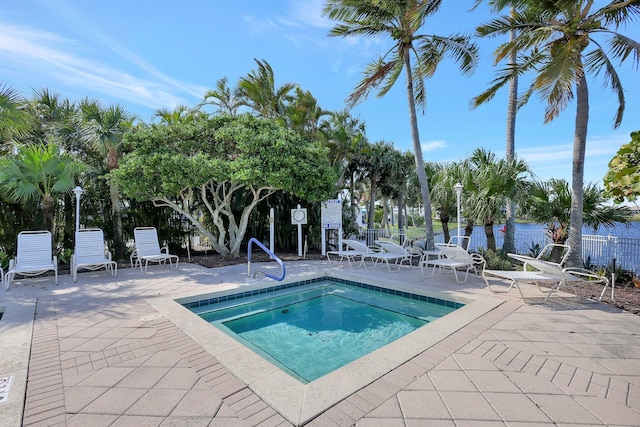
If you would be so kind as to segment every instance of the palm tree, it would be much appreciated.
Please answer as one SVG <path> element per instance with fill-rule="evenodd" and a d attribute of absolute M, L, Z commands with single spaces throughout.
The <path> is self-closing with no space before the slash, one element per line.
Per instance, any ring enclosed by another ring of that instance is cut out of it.
<path fill-rule="evenodd" d="M 525 161 L 514 158 L 510 160 L 506 159 L 497 159 L 495 153 L 479 148 L 474 151 L 468 161 L 470 167 L 473 183 L 471 192 L 466 204 L 469 208 L 464 210 L 468 215 L 482 221 L 487 239 L 487 249 L 497 250 L 493 228 L 496 221 L 508 202 L 516 200 L 524 194 L 523 189 L 526 185 L 530 171 Z"/>
<path fill-rule="evenodd" d="M 531 219 L 540 223 L 547 224 L 547 232 L 550 238 L 554 243 L 563 244 L 567 242 L 571 232 L 570 227 L 572 204 L 572 193 L 566 180 L 560 179 L 551 179 L 545 182 L 533 181 L 527 191 L 526 204 L 524 208 Z M 584 196 L 583 223 L 595 230 L 603 226 L 607 228 L 614 227 L 616 222 L 627 223 L 632 213 L 627 206 L 609 205 L 604 191 L 592 183 L 585 187 L 583 192 Z M 552 259 L 560 260 L 559 253 L 552 253 Z M 572 253 L 574 247 L 569 243 Z"/>
<path fill-rule="evenodd" d="M 408 185 L 408 179 L 412 174 L 415 164 L 413 153 L 409 152 L 403 153 L 394 149 L 389 155 L 388 161 L 390 165 L 389 174 L 384 182 L 382 182 L 381 191 L 383 195 L 396 201 L 398 209 L 398 228 L 401 242 L 403 244 L 405 223 L 404 215 L 405 197 Z"/>
<path fill-rule="evenodd" d="M 297 130 L 303 134 L 313 138 L 319 130 L 320 119 L 325 116 L 331 116 L 333 112 L 323 109 L 318 105 L 317 100 L 309 91 L 305 91 L 299 87 L 295 87 L 295 95 L 285 107 L 284 113 L 290 129 Z"/>
<path fill-rule="evenodd" d="M 347 109 L 334 113 L 320 123 L 319 130 L 325 145 L 329 150 L 329 162 L 339 178 L 335 188 L 337 192 L 349 185 L 350 203 L 354 225 L 357 217 L 359 208 L 356 202 L 356 182 L 358 177 L 359 165 L 353 160 L 367 143 L 365 125 L 361 120 L 353 117 Z"/>
<path fill-rule="evenodd" d="M 439 213 L 439 216 L 442 227 L 445 242 L 450 242 L 450 237 L 449 224 L 452 215 L 456 215 L 457 201 L 457 197 L 454 191 L 454 185 L 461 181 L 462 171 L 465 167 L 465 164 L 455 162 L 453 163 L 427 163 L 428 175 L 432 184 L 431 189 L 431 196 L 434 205 Z"/>
<path fill-rule="evenodd" d="M 2 83 L 0 83 L 0 143 L 3 144 L 9 141 L 14 135 L 19 136 L 23 136 L 30 129 L 30 117 L 22 107 L 27 103 L 24 99 L 18 92 Z M 0 153 L 2 152 L 1 149 L 4 148 L 0 146 Z"/>
<path fill-rule="evenodd" d="M 153 115 L 153 118 L 159 119 L 159 123 L 162 124 L 170 125 L 182 123 L 187 123 L 194 120 L 198 110 L 193 110 L 186 106 L 182 105 L 178 105 L 172 110 L 165 108 L 158 109 Z"/>
<path fill-rule="evenodd" d="M 98 101 L 83 100 L 80 107 L 85 121 L 91 130 L 91 137 L 94 145 L 105 157 L 106 173 L 119 168 L 119 159 L 121 155 L 121 147 L 123 135 L 131 126 L 133 117 L 120 106 L 111 104 L 108 108 L 103 108 Z M 118 188 L 113 182 L 109 181 L 109 190 L 111 205 L 112 225 L 115 253 L 117 259 L 123 256 L 124 252 L 122 218 L 122 208 L 120 200 L 120 192 Z"/>
<path fill-rule="evenodd" d="M 252 70 L 246 77 L 242 77 L 239 82 L 239 93 L 242 99 L 242 104 L 247 106 L 254 110 L 259 116 L 266 118 L 278 118 L 284 115 L 286 103 L 292 100 L 290 93 L 297 85 L 290 83 L 285 84 L 276 89 L 274 73 L 272 68 L 268 62 L 255 59 L 258 66 L 258 70 Z"/>
<path fill-rule="evenodd" d="M 502 16 L 476 29 L 480 36 L 495 36 L 507 34 L 514 30 L 518 32 L 513 40 L 503 44 L 496 50 L 496 60 L 499 61 L 515 52 L 527 51 L 521 63 L 506 68 L 493 86 L 482 95 L 489 97 L 510 80 L 511 76 L 533 71 L 535 75 L 529 87 L 521 97 L 520 103 L 526 102 L 533 93 L 539 92 L 546 101 L 545 123 L 555 119 L 576 96 L 576 106 L 571 193 L 572 200 L 569 239 L 572 251 L 567 260 L 568 265 L 579 265 L 581 261 L 582 246 L 584 163 L 589 114 L 588 74 L 598 75 L 602 70 L 607 84 L 618 97 L 618 108 L 614 117 L 614 128 L 618 127 L 622 121 L 625 104 L 623 87 L 613 64 L 614 59 L 624 60 L 632 56 L 636 68 L 640 62 L 640 43 L 615 31 L 620 27 L 629 24 L 640 15 L 640 3 L 636 1 L 614 0 L 597 10 L 593 10 L 593 0 L 574 0 L 535 2 L 520 0 L 495 0 L 496 7 L 514 6 L 516 10 L 509 16 Z M 609 49 L 609 56 L 602 41 L 598 39 L 598 35 L 606 36 Z"/>
<path fill-rule="evenodd" d="M 324 11 L 330 18 L 342 22 L 331 29 L 330 36 L 365 36 L 369 37 L 390 36 L 394 43 L 393 47 L 382 56 L 370 63 L 364 71 L 364 77 L 347 100 L 350 105 L 354 105 L 364 99 L 373 90 L 379 88 L 378 97 L 384 96 L 395 84 L 404 69 L 406 76 L 406 87 L 409 110 L 409 118 L 416 166 L 423 204 L 426 229 L 426 244 L 429 249 L 434 247 L 432 212 L 428 180 L 426 176 L 417 121 L 416 104 L 424 109 L 426 101 L 425 79 L 432 77 L 443 58 L 449 56 L 459 63 L 461 70 L 466 73 L 472 71 L 477 61 L 477 46 L 471 42 L 469 37 L 457 35 L 445 37 L 435 35 L 417 34 L 424 25 L 426 19 L 437 12 L 441 4 L 442 0 L 412 0 L 390 1 L 366 0 L 328 0 Z M 412 65 L 412 56 L 415 57 L 415 66 Z"/>
<path fill-rule="evenodd" d="M 378 187 L 381 182 L 387 178 L 390 172 L 391 165 L 392 153 L 395 149 L 391 143 L 383 141 L 379 141 L 373 144 L 370 144 L 359 153 L 356 161 L 359 165 L 363 173 L 363 178 L 368 179 L 370 186 L 370 192 L 368 212 L 368 229 L 374 229 L 374 222 L 375 202 L 377 199 Z"/>
<path fill-rule="evenodd" d="M 207 91 L 204 96 L 203 101 L 197 108 L 210 104 L 217 107 L 219 112 L 227 115 L 236 116 L 239 108 L 243 105 L 241 97 L 241 93 L 239 87 L 233 89 L 228 86 L 228 79 L 225 77 L 217 80 L 215 89 Z"/>
<path fill-rule="evenodd" d="M 63 154 L 55 143 L 51 142 L 47 144 L 34 144 L 21 147 L 17 155 L 7 157 L 0 165 L 0 179 L 1 187 L 7 199 L 13 202 L 24 203 L 36 202 L 40 204 L 46 229 L 54 233 L 54 218 L 56 197 L 72 189 L 74 185 L 74 178 L 82 169 L 82 165 L 76 162 L 67 154 Z"/>

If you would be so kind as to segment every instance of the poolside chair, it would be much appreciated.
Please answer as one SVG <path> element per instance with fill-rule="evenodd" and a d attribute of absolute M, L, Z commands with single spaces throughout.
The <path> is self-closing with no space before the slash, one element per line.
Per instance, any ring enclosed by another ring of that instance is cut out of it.
<path fill-rule="evenodd" d="M 560 287 L 570 282 L 574 283 L 588 280 L 604 284 L 603 289 L 598 300 L 601 300 L 609 284 L 608 278 L 596 274 L 588 270 L 580 268 L 563 268 L 561 264 L 530 257 L 528 256 L 510 253 L 508 256 L 519 261 L 523 262 L 523 270 L 517 271 L 489 270 L 483 268 L 482 276 L 488 289 L 493 293 L 508 292 L 515 286 L 518 290 L 524 302 L 528 302 L 524 294 L 520 285 L 524 283 L 528 283 L 535 284 L 538 290 L 542 293 L 539 283 L 545 282 L 551 284 L 550 288 L 543 302 L 547 302 L 553 293 L 558 291 Z M 509 286 L 506 291 L 498 291 L 490 286 L 490 281 L 494 278 L 508 281 Z M 614 296 L 612 287 L 612 300 Z"/>
<path fill-rule="evenodd" d="M 434 259 L 421 259 L 420 263 L 420 267 L 423 278 L 428 278 L 425 274 L 425 269 L 431 266 L 432 270 L 430 277 L 433 277 L 436 269 L 441 270 L 443 269 L 452 271 L 458 284 L 467 282 L 469 272 L 472 270 L 477 274 L 477 270 L 476 265 L 481 263 L 485 260 L 478 254 L 471 254 L 465 249 L 460 246 L 452 244 L 445 244 L 437 243 L 435 247 L 442 252 L 442 257 Z M 458 273 L 458 268 L 466 269 L 464 280 L 460 280 Z"/>
<path fill-rule="evenodd" d="M 130 258 L 132 268 L 139 263 L 141 271 L 146 272 L 149 262 L 156 262 L 163 265 L 167 260 L 172 268 L 178 269 L 178 255 L 169 254 L 167 246 L 160 247 L 157 231 L 154 227 L 136 227 L 134 231 L 135 248 Z M 175 258 L 175 267 L 172 265 Z M 144 261 L 144 270 L 143 268 Z"/>
<path fill-rule="evenodd" d="M 363 263 L 363 257 L 373 251 L 363 243 L 354 240 L 346 239 L 341 241 L 343 246 L 340 250 L 328 251 L 325 253 L 330 264 L 341 263 L 346 259 L 348 262 L 350 267 L 354 267 L 352 262 L 359 261 L 355 267 L 360 267 Z M 330 256 L 334 256 L 338 258 L 338 261 L 333 261 Z M 357 247 L 357 250 L 353 247 Z"/>
<path fill-rule="evenodd" d="M 112 276 L 117 276 L 117 263 L 112 260 L 111 253 L 105 250 L 105 244 L 103 231 L 98 228 L 93 228 L 89 229 L 81 229 L 76 232 L 75 250 L 71 260 L 71 269 L 74 282 L 77 282 L 77 273 L 80 268 L 94 271 L 103 268 L 110 272 Z"/>
<path fill-rule="evenodd" d="M 407 260 L 408 266 L 412 266 L 412 261 L 415 253 L 402 246 L 392 242 L 384 240 L 378 240 L 374 243 L 383 250 L 366 255 L 374 260 L 374 268 L 378 262 L 382 262 L 386 263 L 388 270 L 391 271 L 399 271 L 403 263 Z M 393 270 L 389 261 L 394 261 L 394 264 L 397 268 Z"/>
<path fill-rule="evenodd" d="M 8 290 L 16 274 L 29 277 L 40 275 L 53 270 L 55 274 L 55 284 L 58 284 L 57 256 L 52 256 L 52 244 L 51 233 L 48 231 L 23 231 L 18 234 L 16 258 L 9 261 L 9 268 L 4 279 L 4 289 Z"/>

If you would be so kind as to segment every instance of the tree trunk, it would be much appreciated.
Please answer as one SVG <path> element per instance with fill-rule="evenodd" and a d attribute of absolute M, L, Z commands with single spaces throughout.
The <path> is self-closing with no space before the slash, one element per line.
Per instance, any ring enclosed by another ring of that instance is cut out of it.
<path fill-rule="evenodd" d="M 474 227 L 474 223 L 473 219 L 467 219 L 467 223 L 465 226 L 465 236 L 469 237 L 468 241 L 470 242 L 471 239 L 470 238 L 472 234 Z M 467 247 L 464 249 L 468 249 L 468 245 L 470 244 L 467 244 Z M 464 248 L 464 244 L 463 242 L 463 246 Z"/>
<path fill-rule="evenodd" d="M 407 80 L 407 92 L 412 140 L 415 157 L 418 180 L 420 186 L 423 205 L 426 233 L 426 238 L 425 245 L 427 250 L 435 250 L 432 216 L 432 209 L 429 186 L 422 153 L 415 106 L 415 100 L 409 51 L 407 50 L 403 57 Z"/>
<path fill-rule="evenodd" d="M 515 155 L 515 135 L 517 104 L 518 78 L 516 73 L 509 84 L 507 119 L 505 158 L 510 161 L 514 159 Z M 504 243 L 502 249 L 503 253 L 515 253 L 515 230 L 516 208 L 515 202 L 509 198 L 506 199 Z M 517 62 L 517 52 L 513 51 L 510 56 L 510 62 L 513 67 Z M 515 30 L 510 31 L 510 42 L 513 42 L 517 34 Z M 515 15 L 515 9 L 511 7 L 511 15 Z"/>
<path fill-rule="evenodd" d="M 583 216 L 584 163 L 589 113 L 589 105 L 587 81 L 583 74 L 577 84 L 577 108 L 575 126 L 573 154 L 572 185 L 572 195 L 568 243 L 571 248 L 567 261 L 568 266 L 574 267 L 578 267 L 582 266 L 582 238 Z"/>
<path fill-rule="evenodd" d="M 494 221 L 492 219 L 490 220 L 485 220 L 483 226 L 484 224 L 484 229 L 487 241 L 487 249 L 496 252 L 497 250 L 495 238 L 493 230 Z"/>
<path fill-rule="evenodd" d="M 403 244 L 405 239 L 404 226 L 404 199 L 402 191 L 400 191 L 397 196 L 398 214 L 398 222 L 399 238 L 400 244 Z"/>

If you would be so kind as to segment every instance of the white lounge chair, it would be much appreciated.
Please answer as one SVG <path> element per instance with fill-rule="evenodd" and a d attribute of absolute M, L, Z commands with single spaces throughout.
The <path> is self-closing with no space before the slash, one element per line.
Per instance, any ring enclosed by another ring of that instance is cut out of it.
<path fill-rule="evenodd" d="M 442 257 L 435 259 L 421 259 L 420 263 L 420 267 L 423 278 L 426 278 L 425 272 L 425 268 L 432 267 L 432 271 L 429 277 L 433 277 L 436 269 L 442 269 L 451 270 L 455 277 L 457 283 L 465 283 L 468 278 L 469 271 L 473 270 L 477 273 L 476 264 L 481 264 L 484 260 L 479 254 L 471 254 L 465 249 L 460 246 L 451 244 L 442 244 L 438 243 L 435 247 L 442 252 Z M 460 280 L 457 272 L 458 268 L 466 269 L 464 280 Z"/>
<path fill-rule="evenodd" d="M 74 282 L 77 282 L 77 277 L 78 269 L 85 269 L 94 271 L 103 268 L 110 272 L 112 276 L 117 276 L 117 263 L 112 260 L 111 253 L 105 250 L 104 234 L 102 230 L 97 228 L 83 229 L 77 231 L 75 237 L 75 250 L 71 260 L 71 268 Z"/>
<path fill-rule="evenodd" d="M 483 268 L 482 276 L 488 289 L 493 293 L 508 292 L 515 286 L 518 290 L 524 302 L 528 302 L 524 294 L 520 285 L 524 283 L 530 283 L 535 284 L 539 291 L 544 292 L 539 288 L 539 283 L 544 282 L 552 284 L 544 300 L 546 303 L 553 293 L 558 291 L 560 287 L 570 282 L 574 283 L 589 280 L 598 282 L 604 284 L 603 289 L 598 301 L 600 301 L 609 285 L 609 281 L 606 277 L 595 274 L 591 271 L 579 268 L 563 268 L 561 264 L 542 260 L 538 258 L 533 258 L 528 256 L 510 253 L 509 256 L 519 261 L 523 262 L 523 270 L 519 271 L 488 270 Z M 498 291 L 490 286 L 490 281 L 495 278 L 508 281 L 509 286 L 506 291 Z M 612 300 L 613 298 L 613 287 L 612 289 Z"/>
<path fill-rule="evenodd" d="M 52 256 L 52 244 L 51 233 L 48 231 L 23 231 L 18 234 L 16 258 L 9 261 L 9 268 L 4 279 L 4 289 L 8 290 L 16 274 L 29 277 L 40 275 L 53 270 L 55 274 L 55 284 L 58 284 L 57 256 Z"/>
<path fill-rule="evenodd" d="M 149 262 L 156 262 L 163 265 L 167 260 L 172 268 L 177 269 L 179 259 L 177 255 L 169 254 L 167 246 L 160 247 L 157 231 L 154 227 L 136 227 L 134 231 L 135 249 L 130 258 L 132 268 L 139 263 L 141 271 L 146 272 Z M 172 265 L 175 258 L 175 267 Z M 144 270 L 143 268 L 144 261 Z"/>
<path fill-rule="evenodd" d="M 367 255 L 369 257 L 374 260 L 374 267 L 380 261 L 385 262 L 389 271 L 395 271 L 399 271 L 403 263 L 407 260 L 409 267 L 415 254 L 406 248 L 393 242 L 381 240 L 378 240 L 374 243 L 381 248 L 383 252 L 374 252 Z M 393 270 L 389 261 L 394 261 L 394 264 L 397 268 Z"/>
<path fill-rule="evenodd" d="M 363 243 L 354 240 L 346 239 L 342 241 L 343 249 L 332 251 L 327 251 L 326 255 L 330 264 L 339 263 L 346 259 L 348 262 L 350 267 L 354 267 L 352 263 L 358 262 L 355 267 L 360 267 L 363 263 L 363 256 L 372 252 L 370 248 Z M 336 261 L 332 260 L 330 256 L 334 256 L 339 259 Z"/>

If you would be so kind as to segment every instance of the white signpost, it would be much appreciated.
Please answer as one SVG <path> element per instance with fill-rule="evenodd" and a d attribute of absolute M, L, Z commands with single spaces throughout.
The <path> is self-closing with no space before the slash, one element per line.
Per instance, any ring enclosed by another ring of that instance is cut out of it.
<path fill-rule="evenodd" d="M 342 247 L 342 201 L 339 199 L 331 199 L 322 203 L 321 216 L 322 230 L 321 243 L 322 255 L 326 255 L 326 230 L 331 229 L 338 229 L 339 247 Z"/>
<path fill-rule="evenodd" d="M 302 233 L 302 225 L 307 223 L 307 208 L 301 208 L 301 204 L 298 204 L 296 209 L 291 209 L 291 221 L 292 225 L 298 225 L 298 256 L 301 257 L 303 256 Z"/>

